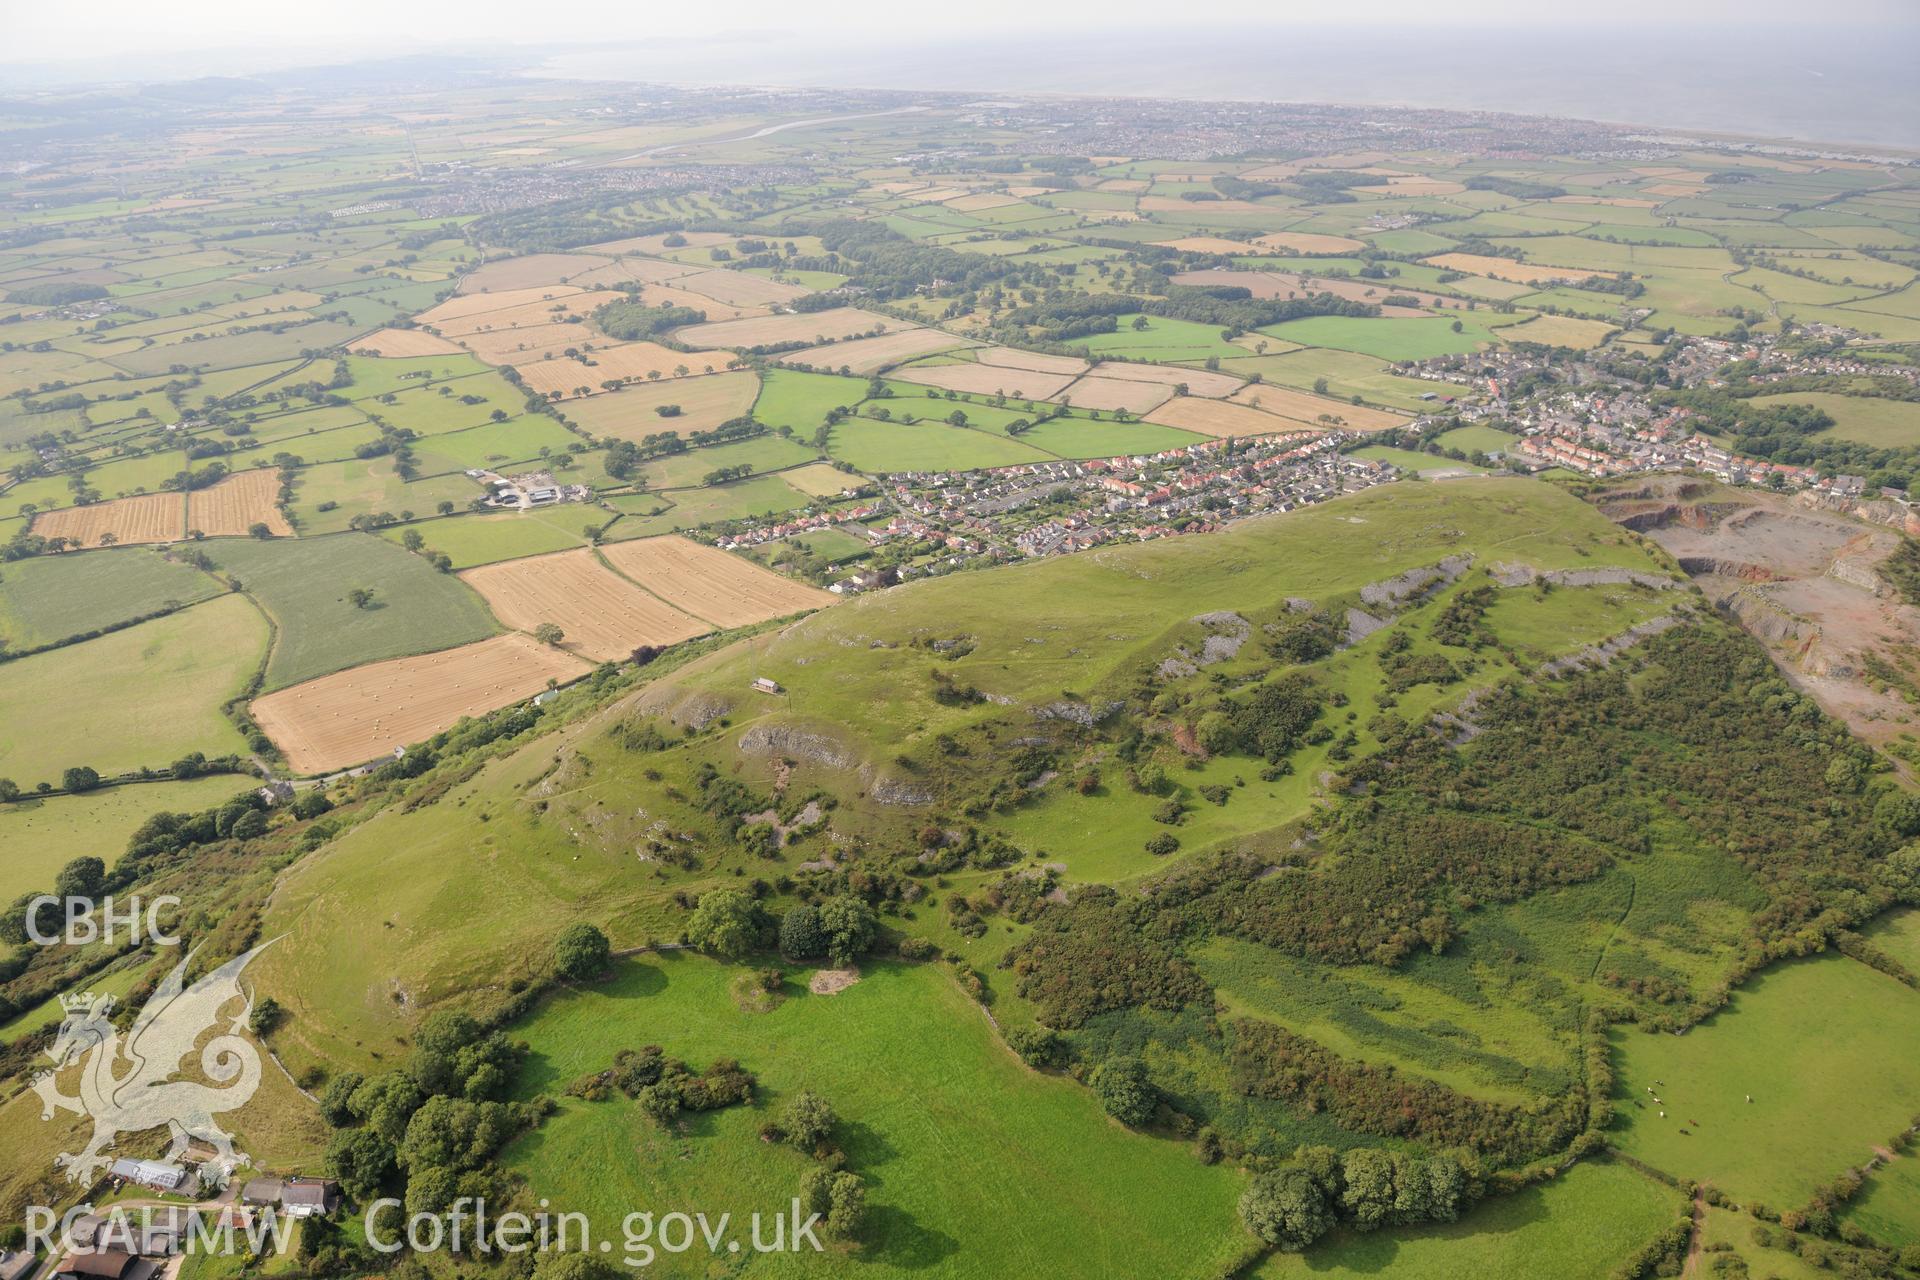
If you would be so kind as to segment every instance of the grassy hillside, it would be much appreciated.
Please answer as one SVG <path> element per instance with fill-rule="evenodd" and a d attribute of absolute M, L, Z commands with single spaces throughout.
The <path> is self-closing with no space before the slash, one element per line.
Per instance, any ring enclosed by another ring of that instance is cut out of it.
<path fill-rule="evenodd" d="M 867 1178 L 880 1244 L 861 1253 L 862 1273 L 885 1276 L 1189 1274 L 1234 1256 L 1233 1205 L 1241 1180 L 1229 1167 L 1200 1165 L 1178 1143 L 1132 1133 L 1108 1121 L 1086 1090 L 1030 1070 L 1005 1048 L 969 998 L 936 966 L 879 965 L 843 993 L 809 995 L 806 970 L 788 976 L 779 1005 L 768 1012 L 744 1012 L 732 993 L 737 972 L 703 957 L 665 953 L 624 961 L 611 981 L 556 999 L 516 1029 L 533 1047 L 521 1091 L 557 1093 L 570 1079 L 608 1066 L 615 1051 L 649 1043 L 697 1064 L 734 1057 L 760 1078 L 755 1105 L 708 1113 L 685 1135 L 665 1130 L 624 1097 L 602 1102 L 567 1100 L 559 1113 L 506 1151 L 506 1163 L 559 1209 L 582 1209 L 605 1232 L 637 1204 L 655 1211 L 773 1212 L 787 1203 L 809 1163 L 798 1151 L 761 1142 L 757 1128 L 801 1087 L 828 1097 L 842 1118 L 849 1164 Z M 770 1275 L 815 1274 L 818 1258 L 766 1257 L 754 1269 Z M 705 1275 L 706 1258 L 662 1259 L 661 1275 Z M 1002 1222 L 1006 1229 L 976 1236 L 980 1222 Z"/>

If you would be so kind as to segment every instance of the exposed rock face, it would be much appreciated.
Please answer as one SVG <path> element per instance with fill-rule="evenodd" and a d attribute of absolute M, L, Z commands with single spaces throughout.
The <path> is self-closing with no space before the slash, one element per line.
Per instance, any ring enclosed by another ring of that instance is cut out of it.
<path fill-rule="evenodd" d="M 1095 705 L 1061 699 L 1032 709 L 1033 718 L 1040 720 L 1055 720 L 1073 724 L 1083 728 L 1092 728 L 1125 704 L 1117 700 L 1109 700 Z"/>
<path fill-rule="evenodd" d="M 1681 623 L 1685 619 L 1678 613 L 1670 613 L 1653 618 L 1598 644 L 1589 646 L 1574 654 L 1543 664 L 1539 670 L 1543 676 L 1555 676 L 1584 667 L 1609 664 L 1612 659 L 1643 640 Z"/>
<path fill-rule="evenodd" d="M 825 765 L 836 768 L 849 768 L 858 762 L 855 754 L 843 744 L 826 735 L 785 725 L 764 723 L 751 726 L 741 733 L 737 748 L 744 755 L 786 757 Z"/>
<path fill-rule="evenodd" d="M 1662 575 L 1617 567 L 1604 567 L 1542 571 L 1528 565 L 1496 563 L 1489 568 L 1496 582 L 1505 587 L 1526 586 L 1538 580 L 1557 586 L 1582 587 L 1609 585 L 1636 585 L 1657 590 L 1681 589 L 1685 582 Z"/>
<path fill-rule="evenodd" d="M 1346 613 L 1347 634 L 1346 645 L 1351 646 L 1359 643 L 1371 634 L 1390 625 L 1389 621 L 1355 608 L 1349 608 Z"/>
<path fill-rule="evenodd" d="M 889 806 L 916 807 L 930 804 L 935 797 L 932 789 L 922 784 L 912 783 L 884 777 L 875 780 L 869 788 L 869 795 L 878 803 Z"/>
<path fill-rule="evenodd" d="M 1362 602 L 1369 606 L 1388 609 L 1397 609 L 1439 587 L 1454 581 L 1471 566 L 1471 555 L 1461 554 L 1448 557 L 1431 566 L 1412 569 L 1388 579 L 1363 586 L 1360 592 Z"/>

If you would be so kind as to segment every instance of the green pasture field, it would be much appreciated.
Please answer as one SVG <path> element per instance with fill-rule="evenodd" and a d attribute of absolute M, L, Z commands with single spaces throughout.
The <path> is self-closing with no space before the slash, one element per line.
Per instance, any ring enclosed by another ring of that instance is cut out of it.
<path fill-rule="evenodd" d="M 169 560 L 150 548 L 129 547 L 29 558 L 0 566 L 0 637 L 6 649 L 21 650 L 55 642 L 177 605 L 198 602 L 221 592 L 219 583 L 185 563 Z"/>
<path fill-rule="evenodd" d="M 1490 454 L 1512 449 L 1519 437 L 1492 427 L 1476 424 L 1453 429 L 1438 437 L 1438 443 L 1447 448 L 1457 448 L 1470 453 L 1476 451 L 1485 452 Z"/>
<path fill-rule="evenodd" d="M 276 633 L 264 689 L 276 689 L 345 668 L 382 659 L 441 650 L 485 638 L 499 630 L 481 598 L 456 577 L 438 572 L 424 559 L 372 534 L 349 533 L 298 540 L 224 540 L 210 547 L 216 566 L 236 578 L 274 621 Z M 345 597 L 356 587 L 371 590 L 375 596 L 369 608 L 355 608 Z"/>
<path fill-rule="evenodd" d="M 426 476 L 410 483 L 399 478 L 391 455 L 367 459 L 353 459 L 302 468 L 296 475 L 292 508 L 297 528 L 303 536 L 344 531 L 354 515 L 386 513 L 405 519 L 408 511 L 421 516 L 434 511 L 440 501 L 453 501 L 458 507 L 483 494 L 478 484 L 462 475 Z M 330 502 L 336 505 L 323 511 L 320 506 Z"/>
<path fill-rule="evenodd" d="M 470 354 L 458 354 L 404 358 L 387 358 L 348 356 L 344 358 L 352 383 L 344 393 L 356 401 L 389 393 L 399 393 L 416 388 L 453 381 L 458 395 L 458 380 L 481 375 L 498 376 L 491 367 Z"/>
<path fill-rule="evenodd" d="M 755 473 L 769 472 L 815 460 L 819 454 L 812 447 L 772 434 L 735 443 L 695 449 L 683 453 L 668 455 L 647 464 L 644 469 L 646 486 L 651 489 L 678 489 L 701 486 L 704 476 L 719 469 L 742 465 L 750 466 Z"/>
<path fill-rule="evenodd" d="M 1364 1276 L 1391 1275 L 1396 1280 L 1589 1280 L 1609 1273 L 1686 1211 L 1684 1196 L 1616 1161 L 1591 1160 L 1578 1163 L 1552 1181 L 1482 1202 L 1456 1223 L 1360 1235 L 1338 1235 L 1303 1254 L 1274 1254 L 1248 1274 L 1256 1280 L 1356 1280 Z"/>
<path fill-rule="evenodd" d="M 1068 345 L 1100 354 L 1124 355 L 1132 358 L 1173 363 L 1202 361 L 1210 357 L 1225 359 L 1245 355 L 1247 348 L 1222 340 L 1220 327 L 1164 317 L 1124 315 L 1117 318 L 1118 329 L 1114 332 L 1073 339 Z M 1134 329 L 1134 320 L 1142 317 L 1148 322 L 1143 329 Z"/>
<path fill-rule="evenodd" d="M 1267 382 L 1310 391 L 1318 379 L 1326 379 L 1328 395 L 1345 400 L 1357 395 L 1370 404 L 1416 412 L 1434 407 L 1434 402 L 1420 399 L 1423 394 L 1456 395 L 1464 388 L 1396 375 L 1376 357 L 1332 349 L 1303 348 L 1222 361 L 1222 370 L 1245 377 L 1258 372 Z"/>
<path fill-rule="evenodd" d="M 827 446 L 831 456 L 869 474 L 915 471 L 948 471 L 1005 466 L 1046 460 L 1049 455 L 1014 439 L 985 430 L 956 427 L 934 420 L 908 425 L 899 421 L 884 422 L 864 417 L 852 417 L 833 426 Z"/>
<path fill-rule="evenodd" d="M 1841 1169 L 1864 1162 L 1876 1147 L 1912 1122 L 1920 1085 L 1920 994 L 1856 961 L 1832 953 L 1778 965 L 1742 983 L 1726 1009 L 1680 1036 L 1622 1030 L 1615 1035 L 1620 1125 L 1610 1133 L 1619 1150 L 1679 1178 L 1708 1181 L 1738 1199 L 1757 1199 L 1779 1208 L 1798 1206 Z"/>
<path fill-rule="evenodd" d="M 583 1211 L 605 1231 L 633 1208 L 733 1210 L 737 1218 L 784 1207 L 808 1165 L 800 1153 L 761 1142 L 757 1127 L 799 1089 L 814 1089 L 835 1105 L 850 1166 L 868 1180 L 871 1233 L 860 1254 L 862 1271 L 877 1276 L 1176 1274 L 1203 1262 L 1217 1268 L 1241 1246 L 1233 1207 L 1242 1179 L 1229 1165 L 1201 1165 L 1181 1143 L 1136 1134 L 1109 1122 L 1090 1093 L 1066 1080 L 1034 1073 L 1005 1048 L 974 1004 L 939 967 L 870 963 L 858 984 L 834 996 L 810 995 L 804 970 L 787 979 L 779 1006 L 766 1013 L 742 1012 L 730 990 L 744 971 L 691 955 L 664 953 L 623 961 L 613 981 L 549 1003 L 514 1032 L 532 1046 L 521 1092 L 555 1091 L 570 1078 L 608 1065 L 615 1051 L 651 1042 L 695 1064 L 733 1056 L 760 1078 L 755 1104 L 702 1115 L 685 1137 L 664 1131 L 630 1102 L 573 1103 L 506 1150 L 505 1163 L 558 1209 Z M 754 1269 L 770 1275 L 813 1275 L 817 1261 L 789 1254 L 761 1258 Z M 662 1274 L 706 1275 L 706 1261 L 662 1259 Z"/>
<path fill-rule="evenodd" d="M 1476 351 L 1500 339 L 1479 320 L 1470 316 L 1419 318 L 1356 318 L 1340 316 L 1315 316 L 1263 328 L 1260 332 L 1309 347 L 1321 347 L 1355 352 L 1385 360 L 1411 360 Z M 1457 323 L 1463 327 L 1457 334 L 1451 327 Z"/>
<path fill-rule="evenodd" d="M 763 544 L 745 552 L 749 557 L 766 564 L 777 563 L 790 554 L 808 552 L 836 562 L 857 558 L 872 550 L 872 544 L 865 539 L 840 529 L 826 528 Z"/>
<path fill-rule="evenodd" d="M 1811 405 L 1828 413 L 1836 422 L 1823 435 L 1886 449 L 1911 448 L 1920 444 L 1920 403 L 1872 397 L 1849 396 L 1825 392 L 1794 392 L 1755 397 L 1749 403 L 1760 406 L 1787 404 Z"/>
<path fill-rule="evenodd" d="M 1401 469 L 1419 474 L 1473 472 L 1484 472 L 1485 468 L 1441 456 L 1386 446 L 1370 446 L 1355 451 L 1354 456 L 1376 461 L 1383 461 Z"/>
<path fill-rule="evenodd" d="M 526 396 L 493 370 L 484 374 L 388 393 L 394 396 L 390 403 L 378 396 L 356 400 L 357 409 L 384 419 L 396 427 L 411 429 L 424 437 L 486 424 L 495 410 L 512 415 L 524 414 Z M 469 398 L 477 399 L 479 403 L 467 403 Z"/>
<path fill-rule="evenodd" d="M 51 890 L 55 873 L 75 857 L 98 856 L 110 867 L 124 850 L 128 837 L 152 814 L 160 811 L 193 812 L 213 806 L 250 788 L 254 781 L 250 776 L 220 775 L 186 781 L 127 784 L 77 796 L 26 797 L 0 807 L 0 896 L 10 903 L 23 894 Z M 0 1037 L 18 1033 L 19 1027 L 0 1026 Z"/>
<path fill-rule="evenodd" d="M 582 438 L 546 416 L 533 414 L 432 436 L 413 446 L 421 470 L 426 474 L 479 468 L 494 469 L 538 462 L 543 448 L 550 454 L 584 452 L 588 446 Z"/>
<path fill-rule="evenodd" d="M 425 548 L 445 552 L 452 560 L 455 570 L 585 545 L 582 528 L 606 523 L 611 517 L 597 507 L 570 504 L 521 512 L 458 515 L 453 517 L 423 521 L 407 527 L 417 528 L 425 539 Z M 381 537 L 398 544 L 405 527 L 389 527 L 381 531 Z"/>
<path fill-rule="evenodd" d="M 1871 942 L 1910 968 L 1920 967 L 1920 909 L 1909 908 L 1889 912 L 1874 922 L 1864 933 Z"/>
<path fill-rule="evenodd" d="M 14 726 L 32 724 L 34 731 L 0 740 L 0 774 L 28 787 L 43 780 L 58 784 L 62 769 L 87 764 L 106 776 L 142 766 L 158 767 L 197 749 L 213 756 L 245 751 L 243 739 L 219 710 L 255 670 L 267 643 L 267 624 L 255 607 L 241 596 L 228 595 L 89 641 L 0 665 L 0 720 Z"/>
<path fill-rule="evenodd" d="M 864 379 L 783 369 L 770 369 L 763 376 L 763 383 L 752 410 L 752 417 L 770 427 L 788 426 L 807 436 L 824 423 L 828 412 L 837 407 L 853 408 L 865 398 L 868 384 Z"/>
<path fill-rule="evenodd" d="M 1842 1220 L 1863 1230 L 1877 1243 L 1897 1247 L 1920 1244 L 1920 1159 L 1908 1148 L 1868 1174 L 1866 1184 L 1845 1206 L 1840 1216 Z"/>
<path fill-rule="evenodd" d="M 655 494 L 619 495 L 607 502 L 623 515 L 606 531 L 609 540 L 623 540 L 677 531 L 717 522 L 779 513 L 812 505 L 816 500 L 783 481 L 777 474 L 770 473 L 723 485 Z"/>

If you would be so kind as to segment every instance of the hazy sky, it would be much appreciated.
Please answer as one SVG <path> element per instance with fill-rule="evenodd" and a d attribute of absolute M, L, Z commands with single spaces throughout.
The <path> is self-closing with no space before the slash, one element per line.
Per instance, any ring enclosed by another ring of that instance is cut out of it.
<path fill-rule="evenodd" d="M 1514 29 L 1596 24 L 1593 7 L 1526 0 L 1352 0 L 1209 0 L 1175 7 L 1156 0 L 970 0 L 955 8 L 881 0 L 823 0 L 800 6 L 789 0 L 731 0 L 708 4 L 662 3 L 657 0 L 579 0 L 544 10 L 517 0 L 326 0 L 309 6 L 262 0 L 0 0 L 0 60 L 15 63 L 241 48 L 294 52 L 323 57 L 349 50 L 403 52 L 528 41 L 597 43 L 772 33 L 790 27 L 865 43 L 875 40 L 937 41 L 944 36 L 1018 35 L 1068 27 L 1139 28 L 1178 22 L 1231 32 L 1235 27 L 1305 25 L 1488 25 Z M 1641 27 L 1650 37 L 1671 26 L 1726 23 L 1739 28 L 1809 21 L 1805 0 L 1606 0 L 1604 24 L 1615 31 Z M 1819 21 L 1879 27 L 1881 35 L 1910 39 L 1920 27 L 1920 5 L 1913 0 L 1824 0 L 1815 7 Z"/>

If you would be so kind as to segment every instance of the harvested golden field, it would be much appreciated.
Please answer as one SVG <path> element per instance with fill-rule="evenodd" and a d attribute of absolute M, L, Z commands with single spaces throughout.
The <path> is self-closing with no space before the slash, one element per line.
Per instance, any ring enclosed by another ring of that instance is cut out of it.
<path fill-rule="evenodd" d="M 1137 380 L 1129 380 L 1089 375 L 1075 380 L 1052 398 L 1070 402 L 1075 409 L 1104 410 L 1124 409 L 1135 414 L 1144 413 L 1173 396 L 1171 385 Z"/>
<path fill-rule="evenodd" d="M 466 276 L 456 290 L 463 296 L 565 283 L 575 276 L 607 266 L 605 257 L 579 253 L 540 253 L 489 263 Z"/>
<path fill-rule="evenodd" d="M 976 362 L 1008 368 L 1077 375 L 1088 371 L 1088 362 L 1077 358 L 1030 352 L 1014 348 L 992 346 L 982 348 L 975 353 Z"/>
<path fill-rule="evenodd" d="M 582 292 L 572 285 L 552 285 L 547 287 L 511 290 L 451 298 L 416 315 L 416 323 L 438 329 L 443 323 L 457 321 L 483 313 L 499 311 L 528 304 L 556 300 Z"/>
<path fill-rule="evenodd" d="M 1598 346 L 1609 333 L 1618 331 L 1621 326 L 1604 321 L 1541 314 L 1527 321 L 1501 330 L 1502 341 L 1532 342 L 1583 350 Z"/>
<path fill-rule="evenodd" d="M 733 418 L 743 416 L 751 409 L 759 393 L 759 377 L 752 369 L 638 385 L 571 402 L 564 413 L 570 420 L 595 435 L 635 441 L 665 431 L 687 432 L 708 430 Z M 678 405 L 680 414 L 663 418 L 656 410 L 665 405 Z"/>
<path fill-rule="evenodd" d="M 900 331 L 873 338 L 860 339 L 808 348 L 781 358 L 781 363 L 823 369 L 838 370 L 844 367 L 854 374 L 871 374 L 913 357 L 975 345 L 972 340 L 959 338 L 937 330 L 921 328 Z"/>
<path fill-rule="evenodd" d="M 295 532 L 276 503 L 280 487 L 279 471 L 268 466 L 237 473 L 208 488 L 192 491 L 187 498 L 187 527 L 211 537 L 247 535 L 254 524 L 264 523 L 275 536 L 292 537 Z"/>
<path fill-rule="evenodd" d="M 699 271 L 674 280 L 675 287 L 728 304 L 758 306 L 787 302 L 812 292 L 805 288 L 739 272 L 715 269 Z"/>
<path fill-rule="evenodd" d="M 1246 256 L 1257 252 L 1250 243 L 1213 236 L 1197 235 L 1177 239 L 1153 242 L 1161 246 L 1187 252 Z"/>
<path fill-rule="evenodd" d="M 592 366 L 570 358 L 538 361 L 518 366 L 527 387 L 538 395 L 558 391 L 562 398 L 573 398 L 585 387 L 587 395 L 601 392 L 603 382 L 616 379 L 654 380 L 647 375 L 657 372 L 663 380 L 723 370 L 735 356 L 726 351 L 677 351 L 649 342 L 632 342 L 605 347 L 589 353 Z"/>
<path fill-rule="evenodd" d="M 1366 242 L 1338 235 L 1296 232 L 1280 232 L 1257 237 L 1253 243 L 1263 248 L 1291 251 L 1309 255 L 1339 255 L 1367 248 Z"/>
<path fill-rule="evenodd" d="M 357 354 L 388 358 L 401 358 L 459 354 L 462 349 L 450 341 L 419 329 L 389 329 L 381 330 L 354 343 L 351 350 Z"/>
<path fill-rule="evenodd" d="M 769 308 L 759 305 L 737 305 L 719 301 L 714 298 L 666 284 L 649 284 L 642 287 L 639 299 L 649 307 L 675 306 L 686 307 L 704 313 L 708 323 L 769 315 Z"/>
<path fill-rule="evenodd" d="M 48 538 L 63 537 L 78 546 L 97 546 L 109 534 L 118 545 L 174 541 L 183 537 L 185 504 L 181 493 L 166 492 L 125 498 L 38 514 L 29 525 L 33 533 Z"/>
<path fill-rule="evenodd" d="M 1466 190 L 1464 184 L 1454 181 L 1413 176 L 1393 176 L 1382 184 L 1357 187 L 1353 190 L 1392 197 L 1415 197 L 1442 196 L 1458 194 Z"/>
<path fill-rule="evenodd" d="M 862 482 L 862 477 L 845 473 L 826 463 L 811 463 L 777 473 L 780 479 L 808 496 L 817 497 L 836 496 L 843 491 L 857 488 Z"/>
<path fill-rule="evenodd" d="M 570 348 L 583 349 L 595 342 L 607 343 L 611 342 L 596 331 L 582 325 L 555 323 L 535 326 L 465 334 L 458 339 L 459 345 L 486 363 L 520 365 L 558 355 Z"/>
<path fill-rule="evenodd" d="M 344 768 L 390 754 L 394 748 L 418 742 L 453 725 L 463 717 L 480 715 L 537 694 L 552 681 L 568 681 L 586 673 L 591 665 L 572 655 L 540 644 L 525 635 L 510 634 L 435 653 L 374 663 L 325 676 L 259 698 L 251 704 L 251 714 L 299 773 L 314 773 Z"/>
<path fill-rule="evenodd" d="M 1271 384 L 1245 386 L 1231 398 L 1234 402 L 1294 420 L 1308 426 L 1337 425 L 1360 431 L 1372 431 L 1407 425 L 1409 420 L 1406 416 Z M 1335 421 L 1330 424 L 1321 424 L 1321 415 L 1327 415 Z"/>
<path fill-rule="evenodd" d="M 591 548 L 580 548 L 502 562 L 464 571 L 459 575 L 479 592 L 502 623 L 529 634 L 544 623 L 557 624 L 565 634 L 561 648 L 596 661 L 622 660 L 642 645 L 661 647 L 705 633 L 709 626 L 635 586 L 606 567 Z"/>
<path fill-rule="evenodd" d="M 731 554 L 675 535 L 614 543 L 603 549 L 608 561 L 623 574 L 674 605 L 723 628 L 741 626 L 825 606 L 837 600 L 832 594 L 788 579 Z"/>
<path fill-rule="evenodd" d="M 990 209 L 1020 203 L 1020 197 L 1003 193 L 979 193 L 955 198 L 946 202 L 948 207 L 957 211 L 968 212 Z"/>
<path fill-rule="evenodd" d="M 852 307 L 842 307 L 819 312 L 788 314 L 696 325 L 680 330 L 675 336 L 684 342 L 734 348 L 747 348 L 791 342 L 820 342 L 841 339 L 878 329 L 885 333 L 912 327 L 907 322 Z"/>
<path fill-rule="evenodd" d="M 1170 387 L 1185 383 L 1190 395 L 1204 397 L 1226 397 L 1243 386 L 1243 380 L 1229 375 L 1209 371 L 1114 360 L 1101 362 L 1094 372 L 1098 377 L 1115 380 L 1154 383 Z"/>
<path fill-rule="evenodd" d="M 589 291 L 571 291 L 559 297 L 524 302 L 494 310 L 442 319 L 433 326 L 440 335 L 457 340 L 469 334 L 538 327 L 568 322 L 571 316 L 586 317 L 603 304 L 626 297 L 623 293 L 601 290 Z"/>
<path fill-rule="evenodd" d="M 1189 396 L 1173 398 L 1144 416 L 1146 421 L 1216 437 L 1241 437 L 1305 431 L 1302 423 L 1229 401 L 1202 399 Z"/>
<path fill-rule="evenodd" d="M 572 282 L 575 286 L 598 288 L 633 282 L 644 284 L 658 283 L 677 279 L 694 273 L 698 268 L 664 260 L 647 258 L 624 258 L 602 267 L 573 277 Z"/>
<path fill-rule="evenodd" d="M 1041 372 L 970 363 L 953 363 L 933 366 L 914 366 L 895 370 L 892 376 L 903 381 L 950 390 L 990 395 L 1001 392 L 1025 399 L 1044 399 L 1056 395 L 1074 381 L 1073 375 Z"/>
<path fill-rule="evenodd" d="M 1523 263 L 1515 259 L 1464 253 L 1445 253 L 1423 260 L 1426 264 L 1444 269 L 1522 283 L 1540 285 L 1558 281 L 1583 279 L 1595 273 L 1587 270 Z"/>

